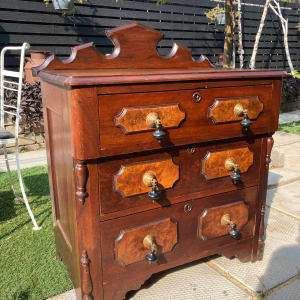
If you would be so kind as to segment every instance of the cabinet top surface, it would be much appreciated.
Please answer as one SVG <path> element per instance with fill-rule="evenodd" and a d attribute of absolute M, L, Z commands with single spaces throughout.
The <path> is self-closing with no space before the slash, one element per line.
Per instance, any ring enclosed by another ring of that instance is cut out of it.
<path fill-rule="evenodd" d="M 106 31 L 107 36 L 112 41 L 115 46 L 114 51 L 109 55 L 104 55 L 96 50 L 92 42 L 77 46 L 72 48 L 70 57 L 64 60 L 60 60 L 53 55 L 46 60 L 41 66 L 33 68 L 33 74 L 39 76 L 44 80 L 63 85 L 79 85 L 110 84 L 144 82 L 171 81 L 196 80 L 223 79 L 262 78 L 280 77 L 285 76 L 286 72 L 279 70 L 236 70 L 216 69 L 205 56 L 201 56 L 198 60 L 193 59 L 189 49 L 175 43 L 169 54 L 165 56 L 160 56 L 157 52 L 157 43 L 163 37 L 162 33 L 141 25 L 137 23 L 133 23 Z"/>

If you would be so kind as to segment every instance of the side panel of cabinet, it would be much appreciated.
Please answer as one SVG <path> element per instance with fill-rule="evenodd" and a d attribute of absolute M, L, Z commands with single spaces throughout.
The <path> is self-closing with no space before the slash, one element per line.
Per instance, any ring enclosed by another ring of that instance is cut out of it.
<path fill-rule="evenodd" d="M 76 261 L 76 235 L 74 217 L 74 210 L 72 189 L 73 185 L 73 163 L 71 149 L 71 136 L 69 122 L 68 95 L 69 90 L 43 82 L 42 83 L 43 102 L 44 112 L 45 131 L 50 189 L 52 202 L 54 227 L 56 246 L 58 258 L 62 259 L 66 266 L 75 287 L 79 287 L 79 279 Z"/>

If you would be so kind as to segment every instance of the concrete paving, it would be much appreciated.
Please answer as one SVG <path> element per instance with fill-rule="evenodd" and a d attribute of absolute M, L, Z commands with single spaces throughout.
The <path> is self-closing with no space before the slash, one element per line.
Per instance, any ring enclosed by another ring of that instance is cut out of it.
<path fill-rule="evenodd" d="M 285 113 L 280 114 L 279 119 L 279 123 L 282 124 L 290 123 L 300 121 L 300 110 L 296 110 L 296 111 Z"/>
<path fill-rule="evenodd" d="M 46 151 L 44 150 L 39 150 L 37 151 L 33 151 L 21 153 L 19 154 L 20 158 L 20 162 L 21 168 L 29 168 L 35 166 L 40 166 L 47 165 Z M 15 154 L 9 154 L 8 157 L 9 163 L 11 170 L 16 170 L 16 167 Z M 2 172 L 6 172 L 6 165 L 2 154 L 0 157 L 0 173 Z"/>

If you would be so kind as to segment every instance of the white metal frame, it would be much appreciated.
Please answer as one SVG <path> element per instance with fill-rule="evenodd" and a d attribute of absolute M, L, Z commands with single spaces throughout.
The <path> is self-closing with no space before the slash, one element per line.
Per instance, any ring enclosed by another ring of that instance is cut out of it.
<path fill-rule="evenodd" d="M 19 199 L 15 188 L 13 182 L 9 165 L 9 160 L 8 160 L 6 144 L 11 143 L 15 143 L 16 166 L 17 168 L 18 179 L 21 191 L 27 210 L 32 221 L 34 226 L 32 230 L 39 230 L 42 228 L 38 226 L 27 199 L 21 174 L 19 156 L 19 146 L 18 142 L 19 128 L 20 113 L 21 111 L 20 107 L 21 101 L 22 85 L 24 62 L 25 51 L 31 47 L 28 43 L 23 43 L 23 45 L 19 47 L 4 47 L 1 52 L 0 71 L 0 127 L 4 128 L 5 122 L 5 114 L 14 115 L 16 119 L 15 120 L 15 133 L 14 138 L 4 139 L 0 139 L 0 147 L 3 147 L 6 165 L 9 178 L 10 184 L 15 196 L 15 199 Z M 20 64 L 19 71 L 13 71 L 5 70 L 5 53 L 8 51 L 20 51 Z M 17 106 L 5 104 L 4 93 L 4 89 L 12 90 L 17 92 Z M 13 88 L 5 86 L 5 83 L 15 84 L 16 88 Z M 5 80 L 6 77 L 11 78 L 17 78 L 18 81 Z"/>

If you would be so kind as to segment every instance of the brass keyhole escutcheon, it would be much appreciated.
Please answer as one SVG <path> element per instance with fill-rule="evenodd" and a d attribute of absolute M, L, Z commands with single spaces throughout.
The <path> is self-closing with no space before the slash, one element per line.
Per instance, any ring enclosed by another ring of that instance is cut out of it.
<path fill-rule="evenodd" d="M 194 102 L 197 103 L 199 103 L 200 102 L 202 98 L 201 95 L 197 92 L 195 93 L 194 93 L 192 97 Z"/>
<path fill-rule="evenodd" d="M 184 212 L 190 212 L 192 209 L 192 205 L 188 203 L 189 204 L 185 204 L 184 207 Z"/>

